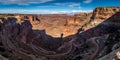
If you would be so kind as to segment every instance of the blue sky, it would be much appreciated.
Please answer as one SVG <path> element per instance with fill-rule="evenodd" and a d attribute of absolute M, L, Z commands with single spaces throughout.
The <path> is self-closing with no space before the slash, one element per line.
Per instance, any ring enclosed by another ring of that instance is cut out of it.
<path fill-rule="evenodd" d="M 67 13 L 67 14 L 71 13 L 75 14 L 73 13 L 84 12 L 90 12 L 95 8 L 101 6 L 106 6 L 104 7 L 109 6 L 120 6 L 120 0 L 0 0 L 0 13 L 14 13 L 29 14 L 62 14 Z"/>

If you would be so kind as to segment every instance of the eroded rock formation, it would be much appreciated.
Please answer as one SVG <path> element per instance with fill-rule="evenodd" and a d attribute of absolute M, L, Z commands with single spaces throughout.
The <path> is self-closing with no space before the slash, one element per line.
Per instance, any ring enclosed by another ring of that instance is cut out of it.
<path fill-rule="evenodd" d="M 113 15 L 120 11 L 120 7 L 100 7 L 96 8 L 93 12 L 93 14 L 91 18 L 93 18 L 90 20 L 94 20 L 95 23 L 98 24 L 104 21 Z"/>
<path fill-rule="evenodd" d="M 67 19 L 67 21 L 66 25 L 72 25 L 81 26 L 85 23 L 89 21 L 91 16 L 92 16 L 92 12 L 90 13 L 82 13 L 76 14 L 72 17 Z"/>

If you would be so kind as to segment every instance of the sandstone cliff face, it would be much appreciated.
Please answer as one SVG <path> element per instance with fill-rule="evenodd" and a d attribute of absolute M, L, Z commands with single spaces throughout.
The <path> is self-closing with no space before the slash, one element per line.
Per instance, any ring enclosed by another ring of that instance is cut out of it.
<path fill-rule="evenodd" d="M 88 18 L 90 18 L 90 22 L 89 20 L 86 25 L 86 23 L 83 25 L 85 25 L 84 30 L 87 30 L 94 27 L 103 22 L 107 19 L 111 17 L 113 15 L 120 11 L 120 7 L 98 7 L 94 9 L 91 17 Z M 115 18 L 116 19 L 118 18 L 114 17 L 113 20 Z"/>
<path fill-rule="evenodd" d="M 20 21 L 26 19 L 26 20 L 30 20 L 31 24 L 34 25 L 39 24 L 40 23 L 40 19 L 38 15 L 17 15 L 14 17 L 18 19 L 18 21 Z"/>
<path fill-rule="evenodd" d="M 100 7 L 96 8 L 93 12 L 93 16 L 92 14 L 91 20 L 94 20 L 94 23 L 97 24 L 98 24 L 104 21 L 113 15 L 120 11 L 120 7 Z"/>
<path fill-rule="evenodd" d="M 65 24 L 70 25 L 82 26 L 85 22 L 89 21 L 91 16 L 92 16 L 92 12 L 90 13 L 82 13 L 76 14 L 72 17 L 67 19 L 67 23 Z"/>
<path fill-rule="evenodd" d="M 83 13 L 75 14 L 74 16 L 67 18 L 65 26 L 63 31 L 64 37 L 75 34 L 78 32 L 76 31 L 80 29 L 79 28 L 83 27 L 84 24 L 90 21 L 90 17 L 92 16 L 92 12 L 88 13 Z M 84 27 L 84 29 L 85 29 L 85 28 Z"/>

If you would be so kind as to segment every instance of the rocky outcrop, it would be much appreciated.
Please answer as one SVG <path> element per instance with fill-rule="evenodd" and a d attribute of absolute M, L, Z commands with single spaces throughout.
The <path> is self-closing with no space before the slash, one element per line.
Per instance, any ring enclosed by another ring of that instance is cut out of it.
<path fill-rule="evenodd" d="M 94 20 L 94 23 L 97 24 L 98 24 L 104 21 L 113 15 L 120 11 L 120 7 L 100 7 L 96 8 L 93 12 L 93 16 L 92 14 L 91 20 Z"/>
<path fill-rule="evenodd" d="M 25 20 L 23 19 L 30 20 L 31 24 L 34 25 L 39 24 L 40 23 L 40 19 L 39 16 L 35 15 L 16 15 L 15 17 L 20 20 Z"/>
<path fill-rule="evenodd" d="M 120 48 L 117 49 L 106 55 L 105 56 L 95 60 L 119 60 L 120 58 Z"/>
<path fill-rule="evenodd" d="M 72 17 L 67 19 L 67 21 L 66 25 L 73 25 L 82 26 L 84 23 L 89 21 L 91 16 L 92 16 L 92 12 L 90 13 L 82 13 L 76 14 Z"/>
<path fill-rule="evenodd" d="M 8 60 L 8 59 L 0 55 L 0 60 Z"/>
<path fill-rule="evenodd" d="M 83 27 L 85 31 L 86 30 L 87 30 L 94 27 L 103 22 L 109 18 L 113 15 L 120 11 L 120 7 L 98 7 L 94 9 L 92 15 L 89 20 L 90 21 L 88 21 L 82 25 L 85 27 Z M 117 18 L 115 17 L 111 19 L 115 19 L 114 18 L 116 19 Z"/>

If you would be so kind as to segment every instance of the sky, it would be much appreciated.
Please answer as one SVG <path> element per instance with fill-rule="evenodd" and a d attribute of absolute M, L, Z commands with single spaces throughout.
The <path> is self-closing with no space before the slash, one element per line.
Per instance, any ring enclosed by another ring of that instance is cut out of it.
<path fill-rule="evenodd" d="M 10 13 L 25 14 L 73 14 L 81 12 L 90 12 L 97 7 L 101 7 L 104 6 L 102 7 L 113 6 L 120 6 L 120 0 L 0 0 L 0 13 Z"/>

